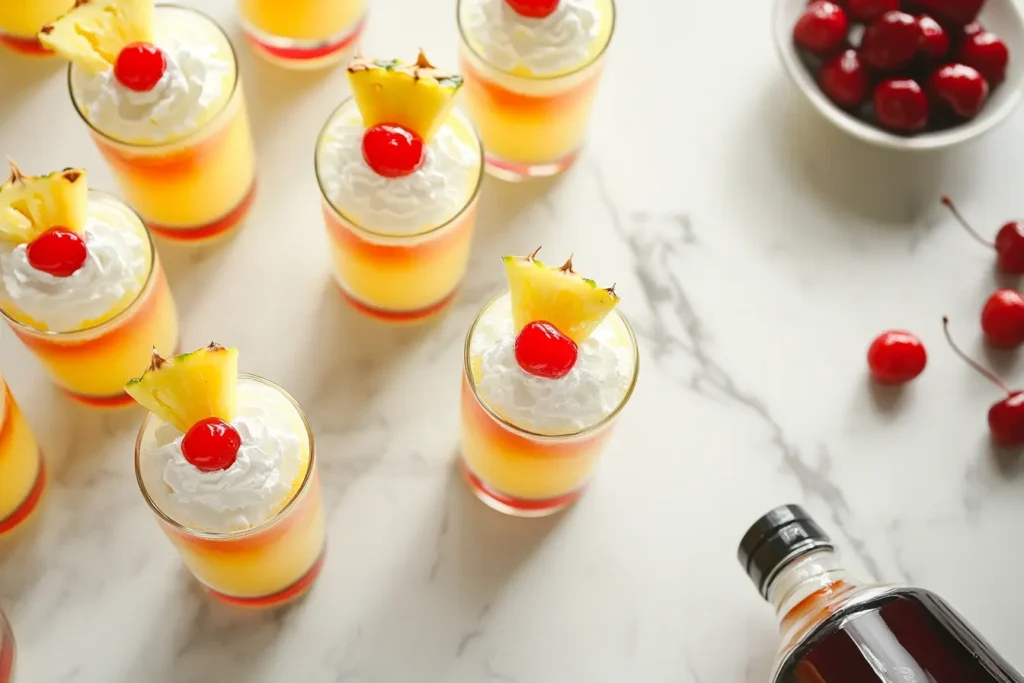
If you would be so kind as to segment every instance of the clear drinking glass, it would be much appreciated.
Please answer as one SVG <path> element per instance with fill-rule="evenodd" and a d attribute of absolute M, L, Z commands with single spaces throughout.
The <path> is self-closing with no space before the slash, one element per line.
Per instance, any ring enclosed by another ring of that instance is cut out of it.
<path fill-rule="evenodd" d="M 30 517 L 37 507 L 44 491 L 46 479 L 45 463 L 34 436 L 2 376 L 0 376 L 0 388 L 2 392 L 2 405 L 0 409 L 0 536 L 12 532 Z M 0 683 L 6 680 L 3 676 L 3 639 L 0 637 Z"/>
<path fill-rule="evenodd" d="M 11 683 L 13 680 L 15 661 L 16 647 L 13 632 L 8 621 L 2 611 L 0 611 L 0 683 Z"/>
<path fill-rule="evenodd" d="M 55 20 L 72 9 L 74 5 L 74 0 L 1 0 L 0 5 L 0 45 L 4 46 L 15 53 L 27 56 L 48 56 L 53 54 L 40 44 L 37 37 L 39 30 L 45 25 Z"/>
<path fill-rule="evenodd" d="M 552 514 L 579 499 L 610 435 L 616 419 L 631 398 L 638 377 L 639 359 L 635 336 L 626 318 L 616 311 L 609 314 L 622 324 L 628 336 L 633 356 L 631 381 L 618 406 L 602 419 L 573 433 L 554 435 L 540 434 L 516 424 L 499 415 L 479 394 L 474 375 L 471 345 L 476 327 L 489 308 L 508 295 L 493 298 L 479 313 L 468 331 L 465 344 L 461 400 L 461 466 L 465 479 L 476 496 L 490 507 L 510 515 L 525 517 L 539 517 Z"/>
<path fill-rule="evenodd" d="M 287 603 L 306 593 L 319 575 L 325 556 L 325 527 L 316 464 L 314 437 L 301 408 L 289 394 L 272 382 L 254 375 L 240 374 L 238 383 L 257 382 L 277 392 L 292 405 L 304 424 L 309 454 L 308 468 L 302 481 L 273 517 L 250 529 L 227 532 L 213 532 L 191 528 L 162 511 L 147 488 L 140 459 L 144 442 L 152 437 L 157 420 L 151 412 L 142 423 L 135 449 L 135 467 L 137 480 L 142 494 L 161 527 L 195 578 L 217 599 L 242 607 L 272 607 Z"/>
<path fill-rule="evenodd" d="M 335 64 L 343 58 L 350 47 L 354 47 L 364 28 L 368 0 L 290 0 L 286 3 L 279 0 L 239 0 L 239 8 L 246 36 L 257 53 L 272 63 L 288 68 L 303 69 L 323 68 Z"/>
<path fill-rule="evenodd" d="M 128 202 L 142 217 L 148 227 L 160 237 L 189 242 L 205 241 L 227 234 L 244 220 L 255 197 L 255 154 L 236 56 L 227 36 L 214 20 L 193 9 L 171 5 L 157 5 L 154 17 L 157 24 L 170 23 L 182 31 L 205 31 L 222 39 L 231 57 L 234 79 L 231 93 L 220 111 L 197 129 L 168 142 L 151 143 L 137 140 L 121 140 L 111 131 L 102 130 L 89 117 L 77 93 L 79 79 L 86 77 L 75 64 L 70 64 L 68 79 L 71 98 L 82 120 L 88 125 L 93 140 L 110 165 Z"/>
<path fill-rule="evenodd" d="M 614 32 L 616 11 L 614 0 L 602 0 L 606 25 L 598 38 L 602 41 L 589 60 L 569 71 L 553 75 L 531 75 L 501 68 L 489 62 L 474 45 L 465 25 L 464 0 L 459 0 L 458 15 L 460 34 L 460 70 L 464 77 L 465 104 L 479 130 L 486 152 L 487 171 L 500 179 L 512 181 L 555 175 L 573 165 L 584 142 L 594 99 L 602 74 L 606 52 Z"/>

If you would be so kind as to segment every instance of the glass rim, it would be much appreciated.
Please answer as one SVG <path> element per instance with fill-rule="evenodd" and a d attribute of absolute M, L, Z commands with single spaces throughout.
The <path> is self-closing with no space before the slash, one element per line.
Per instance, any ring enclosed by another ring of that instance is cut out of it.
<path fill-rule="evenodd" d="M 462 110 L 457 108 L 452 111 L 461 118 L 476 140 L 479 160 L 475 187 L 464 204 L 451 218 L 436 226 L 423 231 L 409 234 L 384 233 L 366 228 L 339 209 L 327 195 L 320 173 L 319 164 L 322 143 L 330 125 L 345 107 L 355 103 L 355 97 L 351 95 L 334 108 L 327 118 L 317 138 L 314 151 L 314 171 L 322 200 L 335 213 L 347 222 L 357 232 L 389 242 L 402 242 L 426 236 L 445 229 L 460 220 L 474 204 L 480 193 L 485 173 L 485 156 L 483 143 L 475 126 Z"/>
<path fill-rule="evenodd" d="M 208 14 L 195 8 L 173 3 L 158 3 L 154 9 L 165 8 L 183 10 L 198 15 L 211 23 L 221 34 L 227 43 L 231 52 L 234 69 L 234 78 L 230 93 L 222 106 L 211 119 L 195 130 L 181 137 L 166 141 L 151 143 L 128 142 L 117 138 L 101 130 L 91 122 L 81 109 L 75 97 L 72 76 L 75 66 L 74 62 L 69 62 L 67 72 L 67 82 L 69 95 L 76 112 L 91 131 L 105 140 L 123 146 L 136 149 L 156 149 L 183 144 L 197 136 L 205 130 L 225 112 L 234 100 L 240 81 L 240 72 L 238 64 L 238 55 L 233 43 L 221 25 Z"/>
<path fill-rule="evenodd" d="M 245 538 L 262 532 L 286 516 L 303 496 L 314 476 L 316 464 L 315 439 L 307 418 L 297 401 L 286 391 L 274 382 L 254 374 L 240 373 L 237 379 L 254 381 L 274 390 L 287 399 L 296 411 L 305 429 L 309 447 L 309 462 L 301 483 L 283 506 L 261 523 L 248 529 L 222 532 L 205 531 L 193 529 L 171 517 L 158 506 L 149 494 L 141 471 L 140 458 L 142 439 L 151 420 L 156 416 L 149 411 L 143 421 L 136 439 L 134 460 L 136 479 L 140 491 L 149 507 L 159 519 L 180 533 L 200 539 L 225 541 Z"/>
<path fill-rule="evenodd" d="M 611 29 L 604 44 L 596 54 L 578 66 L 568 71 L 549 75 L 532 75 L 528 76 L 516 74 L 505 68 L 499 67 L 482 55 L 474 46 L 468 36 L 462 20 L 462 6 L 466 0 L 458 0 L 456 5 L 457 23 L 461 42 L 467 47 L 471 54 L 485 65 L 503 74 L 530 81 L 542 81 L 551 82 L 577 75 L 599 61 L 606 53 L 610 46 L 616 30 L 617 16 L 616 0 L 609 0 L 611 8 Z"/>
<path fill-rule="evenodd" d="M 485 313 L 500 299 L 510 293 L 505 291 L 490 298 L 476 315 L 467 333 L 464 345 L 464 376 L 475 399 L 480 407 L 492 418 L 509 430 L 518 435 L 541 441 L 558 441 L 586 436 L 596 432 L 612 422 L 626 406 L 635 390 L 639 375 L 640 364 L 639 349 L 634 330 L 624 314 L 615 309 L 610 313 L 618 316 L 625 328 L 632 346 L 632 377 L 629 386 L 615 409 L 595 423 L 579 430 L 562 434 L 543 434 L 521 427 L 497 414 L 480 395 L 472 369 L 471 346 L 474 331 Z"/>
<path fill-rule="evenodd" d="M 84 328 L 65 331 L 41 330 L 31 325 L 15 319 L 0 305 L 0 313 L 7 323 L 17 329 L 38 337 L 53 338 L 82 335 L 112 324 L 119 320 L 129 312 L 142 298 L 149 288 L 154 276 L 158 269 L 158 255 L 152 234 L 139 214 L 131 207 L 112 194 L 101 190 L 89 189 L 88 193 L 113 202 L 129 212 L 139 223 L 143 229 L 149 249 L 149 259 L 147 276 L 136 296 L 124 308 L 111 318 Z"/>

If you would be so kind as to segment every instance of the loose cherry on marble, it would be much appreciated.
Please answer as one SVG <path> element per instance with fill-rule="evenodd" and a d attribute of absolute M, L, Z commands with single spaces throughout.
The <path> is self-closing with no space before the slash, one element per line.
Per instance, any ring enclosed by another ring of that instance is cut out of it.
<path fill-rule="evenodd" d="M 166 57 L 163 51 L 158 47 L 149 43 L 137 42 L 128 45 L 121 50 L 117 57 L 114 68 L 114 76 L 121 85 L 131 90 L 139 92 L 147 92 L 153 89 L 163 76 L 167 67 Z"/>
<path fill-rule="evenodd" d="M 916 336 L 909 332 L 898 330 L 891 330 L 879 335 L 870 345 L 867 356 L 869 368 L 874 378 L 879 382 L 885 384 L 902 384 L 910 381 L 920 375 L 927 363 L 927 355 L 924 346 Z"/>
<path fill-rule="evenodd" d="M 85 262 L 88 254 L 86 245 L 81 236 L 61 226 L 50 228 L 27 245 L 26 254 L 29 264 L 35 269 L 56 277 L 68 277 L 78 271 Z"/>
<path fill-rule="evenodd" d="M 197 469 L 206 472 L 218 471 L 228 469 L 235 461 L 241 445 L 240 434 L 229 424 L 216 416 L 196 422 L 188 431 L 182 440 L 181 448 L 184 458 Z"/>
<path fill-rule="evenodd" d="M 960 118 L 971 119 L 978 115 L 984 106 L 989 94 L 989 85 L 982 75 L 974 68 L 963 64 L 948 64 L 935 71 L 929 81 L 929 90 L 933 100 L 944 104 Z"/>
<path fill-rule="evenodd" d="M 1013 274 L 1024 274 L 1024 222 L 1014 221 L 1005 223 L 998 232 L 994 243 L 987 240 L 978 233 L 963 217 L 951 199 L 947 196 L 943 196 L 941 201 L 950 211 L 959 224 L 975 239 L 982 244 L 997 251 L 997 265 L 1001 271 Z"/>
<path fill-rule="evenodd" d="M 414 172 L 422 165 L 424 158 L 424 144 L 422 138 L 416 133 L 398 125 L 385 123 L 375 125 L 367 129 L 362 140 L 362 149 L 364 160 L 375 172 L 384 177 L 393 178 L 405 176 Z"/>
<path fill-rule="evenodd" d="M 1001 289 L 992 294 L 985 304 L 981 316 L 981 326 L 987 340 L 994 347 L 1007 349 L 1019 347 L 1024 341 L 1024 295 L 1014 289 Z"/>
<path fill-rule="evenodd" d="M 994 374 L 969 357 L 956 345 L 948 329 L 949 323 L 948 317 L 943 317 L 943 327 L 946 338 L 953 351 L 972 368 L 995 384 L 1007 394 L 1006 398 L 992 405 L 988 412 L 988 424 L 992 439 L 1003 446 L 1017 446 L 1024 445 L 1024 392 L 1010 390 L 1005 383 Z"/>
<path fill-rule="evenodd" d="M 946 24 L 958 26 L 964 26 L 974 21 L 986 0 L 916 0 L 915 5 L 924 12 L 933 16 L 940 21 Z"/>
<path fill-rule="evenodd" d="M 518 364 L 526 373 L 549 379 L 558 379 L 567 375 L 578 359 L 578 347 L 574 341 L 562 333 L 551 323 L 544 321 L 533 321 L 524 326 L 515 340 L 515 356 Z"/>
<path fill-rule="evenodd" d="M 929 114 L 929 101 L 919 83 L 911 78 L 892 78 L 884 81 L 877 86 L 874 92 L 874 101 L 876 116 L 882 126 L 894 131 L 907 133 L 921 130 L 927 125 Z"/>
<path fill-rule="evenodd" d="M 932 17 L 923 14 L 916 17 L 922 34 L 921 53 L 931 60 L 939 60 L 947 56 L 950 49 L 950 40 L 949 35 L 943 27 Z"/>
<path fill-rule="evenodd" d="M 881 71 L 889 71 L 897 69 L 910 63 L 920 50 L 924 37 L 917 19 L 908 13 L 897 11 L 890 11 L 879 17 L 866 27 L 861 44 L 862 58 L 868 66 Z"/>
<path fill-rule="evenodd" d="M 559 0 L 506 0 L 507 5 L 519 15 L 529 18 L 544 18 L 552 14 L 557 8 L 559 4 Z"/>
<path fill-rule="evenodd" d="M 965 38 L 958 48 L 956 57 L 958 61 L 976 69 L 990 85 L 996 85 L 1005 80 L 1006 71 L 1009 59 L 1009 51 L 1004 41 L 995 34 L 987 31 L 980 31 Z"/>
<path fill-rule="evenodd" d="M 854 108 L 859 106 L 868 99 L 870 84 L 869 75 L 858 54 L 854 49 L 848 49 L 828 59 L 822 66 L 818 75 L 819 84 L 823 92 L 837 105 L 844 108 Z"/>
<path fill-rule="evenodd" d="M 825 0 L 816 0 L 809 5 L 795 25 L 794 32 L 794 41 L 801 47 L 815 54 L 826 54 L 837 48 L 846 40 L 849 23 L 845 11 L 836 3 Z"/>
<path fill-rule="evenodd" d="M 900 0 L 848 0 L 847 7 L 850 18 L 855 21 L 867 23 L 872 21 L 889 11 L 895 11 L 900 9 Z"/>

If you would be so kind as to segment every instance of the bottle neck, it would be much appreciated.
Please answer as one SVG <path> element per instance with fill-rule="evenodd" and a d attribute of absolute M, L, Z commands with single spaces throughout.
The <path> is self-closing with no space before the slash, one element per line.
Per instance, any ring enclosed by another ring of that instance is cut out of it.
<path fill-rule="evenodd" d="M 783 567 L 769 583 L 767 591 L 767 600 L 774 606 L 784 636 L 791 630 L 814 619 L 817 615 L 827 615 L 827 607 L 839 593 L 846 593 L 851 587 L 851 583 L 833 551 L 829 549 L 819 549 L 798 557 Z"/>

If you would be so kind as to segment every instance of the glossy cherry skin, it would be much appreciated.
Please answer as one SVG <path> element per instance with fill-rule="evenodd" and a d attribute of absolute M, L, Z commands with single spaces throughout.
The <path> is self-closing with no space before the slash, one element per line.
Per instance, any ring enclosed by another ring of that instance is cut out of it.
<path fill-rule="evenodd" d="M 205 472 L 225 470 L 233 465 L 241 445 L 240 435 L 231 425 L 219 418 L 211 417 L 198 422 L 191 427 L 182 440 L 181 447 L 184 458 L 196 468 Z"/>
<path fill-rule="evenodd" d="M 535 321 L 527 324 L 520 332 L 516 339 L 514 349 L 517 362 L 524 371 L 535 376 L 551 379 L 560 379 L 569 373 L 576 363 L 578 356 L 578 347 L 574 341 L 562 333 L 551 323 L 544 321 Z"/>
<path fill-rule="evenodd" d="M 860 22 L 866 23 L 871 22 L 887 12 L 900 10 L 900 0 L 849 0 L 847 4 L 847 9 L 850 19 Z"/>
<path fill-rule="evenodd" d="M 924 346 L 916 336 L 906 331 L 894 330 L 879 335 L 869 347 L 867 358 L 869 367 L 875 380 L 884 384 L 902 384 L 912 380 L 921 374 L 927 364 L 927 356 Z"/>
<path fill-rule="evenodd" d="M 1009 61 L 1009 51 L 1004 41 L 992 32 L 981 31 L 966 38 L 959 46 L 956 57 L 959 62 L 972 67 L 982 74 L 991 87 L 1005 80 L 1007 66 Z"/>
<path fill-rule="evenodd" d="M 994 244 L 997 255 L 997 264 L 1001 271 L 1016 274 L 1024 274 L 1024 222 L 1013 221 L 1003 225 L 997 234 Z"/>
<path fill-rule="evenodd" d="M 389 178 L 406 176 L 416 171 L 424 161 L 424 144 L 419 135 L 401 126 L 393 124 L 376 124 L 365 131 L 362 143 L 363 160 L 379 175 Z"/>
<path fill-rule="evenodd" d="M 507 5 L 517 13 L 522 16 L 529 18 L 544 18 L 552 14 L 557 8 L 559 4 L 559 0 L 506 0 Z"/>
<path fill-rule="evenodd" d="M 867 66 L 882 71 L 890 71 L 898 69 L 910 63 L 920 50 L 924 39 L 919 22 L 914 16 L 901 11 L 892 11 L 884 14 L 869 25 L 865 31 L 861 45 L 862 58 Z"/>
<path fill-rule="evenodd" d="M 56 277 L 69 277 L 79 270 L 87 259 L 88 251 L 84 240 L 80 235 L 63 227 L 54 227 L 40 235 L 26 246 L 26 254 L 29 264 L 35 269 Z"/>
<path fill-rule="evenodd" d="M 929 106 L 928 99 L 920 85 L 911 78 L 895 78 L 884 81 L 877 86 L 874 92 L 875 117 L 882 126 L 893 131 L 906 133 L 920 131 L 926 126 L 929 116 Z"/>
<path fill-rule="evenodd" d="M 118 55 L 114 68 L 114 76 L 122 86 L 137 92 L 147 92 L 153 89 L 163 76 L 167 66 L 166 56 L 162 50 L 156 46 L 148 43 L 132 43 L 123 48 Z"/>
<path fill-rule="evenodd" d="M 989 90 L 988 83 L 976 69 L 962 64 L 950 64 L 940 68 L 933 73 L 929 82 L 929 90 L 933 99 L 945 105 L 958 116 L 964 119 L 971 119 L 978 115 L 987 101 Z"/>
<path fill-rule="evenodd" d="M 939 60 L 947 56 L 950 50 L 950 41 L 948 33 L 938 22 L 928 15 L 919 15 L 917 19 L 922 34 L 921 53 L 930 60 Z"/>
<path fill-rule="evenodd" d="M 1024 343 L 1024 295 L 1014 289 L 1001 289 L 992 294 L 986 303 L 981 314 L 981 325 L 987 341 L 993 346 L 1000 348 L 1015 348 Z"/>
<path fill-rule="evenodd" d="M 985 30 L 980 22 L 975 21 L 963 26 L 960 33 L 961 38 L 966 38 L 981 32 Z"/>
<path fill-rule="evenodd" d="M 974 21 L 984 4 L 985 0 L 916 0 L 915 5 L 924 12 L 934 17 L 942 23 L 957 26 L 964 26 Z"/>
<path fill-rule="evenodd" d="M 990 432 L 994 441 L 1005 446 L 1017 446 L 1024 445 L 1024 392 L 1016 391 L 1010 393 L 1009 397 L 991 406 L 988 413 L 988 421 Z"/>
<path fill-rule="evenodd" d="M 863 65 L 857 52 L 852 49 L 848 49 L 828 59 L 822 66 L 818 76 L 819 84 L 822 90 L 830 100 L 840 107 L 850 109 L 858 107 L 867 100 L 870 92 L 869 74 Z"/>
<path fill-rule="evenodd" d="M 817 0 L 808 6 L 794 28 L 794 40 L 797 45 L 810 52 L 821 55 L 828 54 L 843 44 L 846 39 L 849 25 L 845 11 L 837 4 L 824 0 Z"/>

